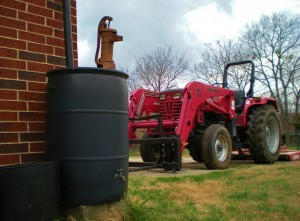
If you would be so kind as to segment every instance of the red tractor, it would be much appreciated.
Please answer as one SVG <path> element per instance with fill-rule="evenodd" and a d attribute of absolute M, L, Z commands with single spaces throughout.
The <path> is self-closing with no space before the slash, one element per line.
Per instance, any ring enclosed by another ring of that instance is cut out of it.
<path fill-rule="evenodd" d="M 158 92 L 142 89 L 135 90 L 130 96 L 129 113 L 129 143 L 134 144 L 140 144 L 140 153 L 144 162 L 153 162 L 154 166 L 160 166 L 166 169 L 178 170 L 182 169 L 181 156 L 186 147 L 189 151 L 190 155 L 195 161 L 204 162 L 208 169 L 226 169 L 231 159 L 232 150 L 248 149 L 255 163 L 273 163 L 278 160 L 281 147 L 281 128 L 278 113 L 278 107 L 276 102 L 273 98 L 253 96 L 255 64 L 251 61 L 232 62 L 225 66 L 222 86 L 214 86 L 192 81 L 186 85 L 184 89 L 176 89 Z M 250 88 L 246 95 L 244 90 L 236 91 L 227 88 L 227 71 L 231 65 L 251 64 L 251 71 Z M 137 129 L 142 129 L 146 132 L 143 137 L 138 140 L 135 133 Z"/>

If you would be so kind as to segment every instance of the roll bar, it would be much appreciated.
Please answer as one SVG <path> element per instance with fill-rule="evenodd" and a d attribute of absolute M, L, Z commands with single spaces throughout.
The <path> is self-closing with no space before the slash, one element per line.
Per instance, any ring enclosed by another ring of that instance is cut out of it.
<path fill-rule="evenodd" d="M 253 91 L 255 79 L 254 75 L 255 71 L 255 65 L 253 61 L 251 60 L 247 60 L 243 61 L 231 62 L 226 64 L 224 69 L 223 82 L 223 88 L 227 87 L 227 72 L 229 67 L 231 66 L 245 64 L 251 64 L 251 70 L 250 83 L 250 87 L 247 93 L 247 98 L 249 97 L 253 97 Z"/>

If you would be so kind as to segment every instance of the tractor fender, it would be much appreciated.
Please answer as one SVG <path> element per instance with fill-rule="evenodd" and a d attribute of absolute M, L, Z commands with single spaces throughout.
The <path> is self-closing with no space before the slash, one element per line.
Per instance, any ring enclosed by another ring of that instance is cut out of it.
<path fill-rule="evenodd" d="M 249 113 L 255 108 L 256 108 L 259 106 L 267 105 L 268 104 L 273 106 L 278 113 L 279 111 L 278 105 L 276 101 L 276 100 L 272 98 L 262 97 L 260 98 L 247 98 L 245 102 L 243 118 L 243 126 L 246 126 L 247 121 Z"/>

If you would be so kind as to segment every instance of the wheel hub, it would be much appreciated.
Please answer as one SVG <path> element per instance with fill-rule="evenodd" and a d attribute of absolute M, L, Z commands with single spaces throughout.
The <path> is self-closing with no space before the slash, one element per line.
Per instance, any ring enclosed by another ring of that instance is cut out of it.
<path fill-rule="evenodd" d="M 228 145 L 225 138 L 224 137 L 220 135 L 216 140 L 215 145 L 216 157 L 217 155 L 218 160 L 222 162 L 226 160 L 227 155 L 228 151 Z"/>
<path fill-rule="evenodd" d="M 266 141 L 268 148 L 271 153 L 275 153 L 277 150 L 279 143 L 279 129 L 276 121 L 274 118 L 270 118 L 267 123 L 265 130 L 265 133 Z"/>

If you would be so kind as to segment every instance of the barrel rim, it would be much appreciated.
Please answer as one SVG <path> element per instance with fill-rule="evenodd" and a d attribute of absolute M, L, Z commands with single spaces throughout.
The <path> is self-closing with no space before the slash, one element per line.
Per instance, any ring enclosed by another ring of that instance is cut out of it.
<path fill-rule="evenodd" d="M 47 72 L 46 75 L 48 77 L 53 75 L 62 74 L 82 74 L 80 73 L 89 74 L 96 74 L 113 75 L 118 76 L 123 78 L 128 79 L 128 74 L 118 70 L 114 70 L 101 68 L 85 67 L 79 67 L 77 68 L 66 68 L 54 69 Z"/>

